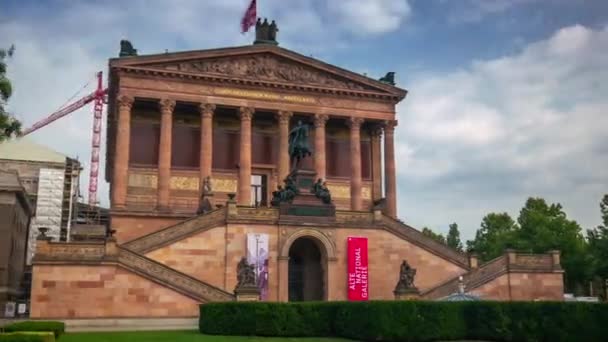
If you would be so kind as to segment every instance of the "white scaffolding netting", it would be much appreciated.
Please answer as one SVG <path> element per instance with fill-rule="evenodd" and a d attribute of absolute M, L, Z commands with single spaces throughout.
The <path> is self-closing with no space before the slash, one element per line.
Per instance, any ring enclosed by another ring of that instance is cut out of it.
<path fill-rule="evenodd" d="M 53 169 L 41 168 L 39 175 L 39 179 L 36 208 L 36 215 L 33 219 L 30 229 L 30 233 L 28 245 L 28 254 L 27 263 L 30 264 L 35 252 L 36 242 L 40 227 L 45 227 L 49 229 L 47 235 L 55 241 L 60 240 L 62 210 L 64 186 L 64 170 L 60 169 Z"/>

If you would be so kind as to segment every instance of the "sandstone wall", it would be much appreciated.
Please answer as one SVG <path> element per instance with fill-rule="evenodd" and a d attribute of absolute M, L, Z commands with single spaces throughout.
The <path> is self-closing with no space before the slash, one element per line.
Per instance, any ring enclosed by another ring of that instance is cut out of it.
<path fill-rule="evenodd" d="M 184 218 L 168 218 L 150 217 L 128 216 L 117 216 L 113 215 L 111 219 L 111 228 L 116 230 L 115 236 L 119 244 L 122 244 L 137 238 L 154 232 L 175 224 L 184 220 Z"/>
<path fill-rule="evenodd" d="M 220 288 L 226 290 L 226 274 L 225 270 L 226 254 L 226 227 L 216 227 L 179 241 L 175 243 L 153 251 L 145 255 L 152 259 L 198 279 Z M 231 267 L 237 267 L 234 263 Z"/>
<path fill-rule="evenodd" d="M 530 273 L 511 273 L 505 274 L 475 289 L 471 290 L 472 294 L 479 296 L 483 299 L 494 300 L 521 300 L 525 301 L 540 300 L 550 300 L 563 301 L 563 273 Z"/>
<path fill-rule="evenodd" d="M 403 259 L 407 260 L 411 267 L 417 269 L 415 280 L 415 285 L 422 291 L 439 284 L 465 272 L 465 269 L 394 235 L 387 231 L 376 229 L 337 229 L 335 238 L 337 254 L 333 288 L 333 292 L 337 297 L 332 300 L 347 300 L 347 240 L 349 236 L 368 238 L 369 286 L 370 300 L 394 299 L 393 291 L 398 280 L 400 266 Z"/>
<path fill-rule="evenodd" d="M 98 266 L 90 265 L 77 266 L 59 265 L 34 265 L 33 272 L 31 306 L 31 317 L 48 319 L 76 317 L 80 318 L 139 317 L 198 317 L 198 303 L 194 300 L 141 277 L 123 268 L 111 265 Z"/>

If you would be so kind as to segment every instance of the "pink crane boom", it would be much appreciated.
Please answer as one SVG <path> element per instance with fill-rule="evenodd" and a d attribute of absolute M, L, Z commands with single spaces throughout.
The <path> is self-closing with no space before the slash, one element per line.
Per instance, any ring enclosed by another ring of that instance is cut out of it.
<path fill-rule="evenodd" d="M 94 101 L 94 114 L 91 151 L 91 158 L 89 184 L 88 201 L 90 205 L 97 205 L 97 195 L 100 149 L 103 105 L 108 91 L 107 88 L 103 88 L 102 81 L 102 72 L 97 72 L 97 88 L 94 92 L 64 107 L 41 120 L 22 132 L 22 136 L 27 135 L 83 107 L 89 103 Z"/>

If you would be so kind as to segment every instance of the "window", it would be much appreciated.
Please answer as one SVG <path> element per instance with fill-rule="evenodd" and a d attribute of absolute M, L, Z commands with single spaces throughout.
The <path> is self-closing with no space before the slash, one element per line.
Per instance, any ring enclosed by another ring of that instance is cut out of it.
<path fill-rule="evenodd" d="M 160 124 L 152 122 L 134 121 L 131 124 L 130 147 L 130 164 L 137 164 L 157 167 L 158 161 L 160 137 Z"/>
<path fill-rule="evenodd" d="M 192 126 L 180 125 L 174 125 L 172 132 L 172 166 L 175 167 L 198 168 L 200 163 L 200 128 Z"/>
<path fill-rule="evenodd" d="M 267 183 L 265 175 L 251 175 L 251 205 L 256 207 L 263 206 L 267 206 Z"/>

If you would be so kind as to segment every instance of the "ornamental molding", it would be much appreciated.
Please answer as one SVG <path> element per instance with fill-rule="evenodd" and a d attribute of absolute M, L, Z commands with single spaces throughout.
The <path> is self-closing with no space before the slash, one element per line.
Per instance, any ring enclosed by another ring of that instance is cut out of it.
<path fill-rule="evenodd" d="M 182 52 L 161 55 L 139 56 L 127 59 L 112 59 L 110 65 L 113 70 L 160 76 L 193 79 L 203 78 L 215 81 L 245 84 L 249 84 L 257 87 L 262 86 L 289 88 L 325 93 L 336 93 L 376 98 L 398 102 L 405 97 L 407 91 L 354 72 L 349 71 L 288 50 L 276 47 L 248 46 L 236 48 Z"/>

